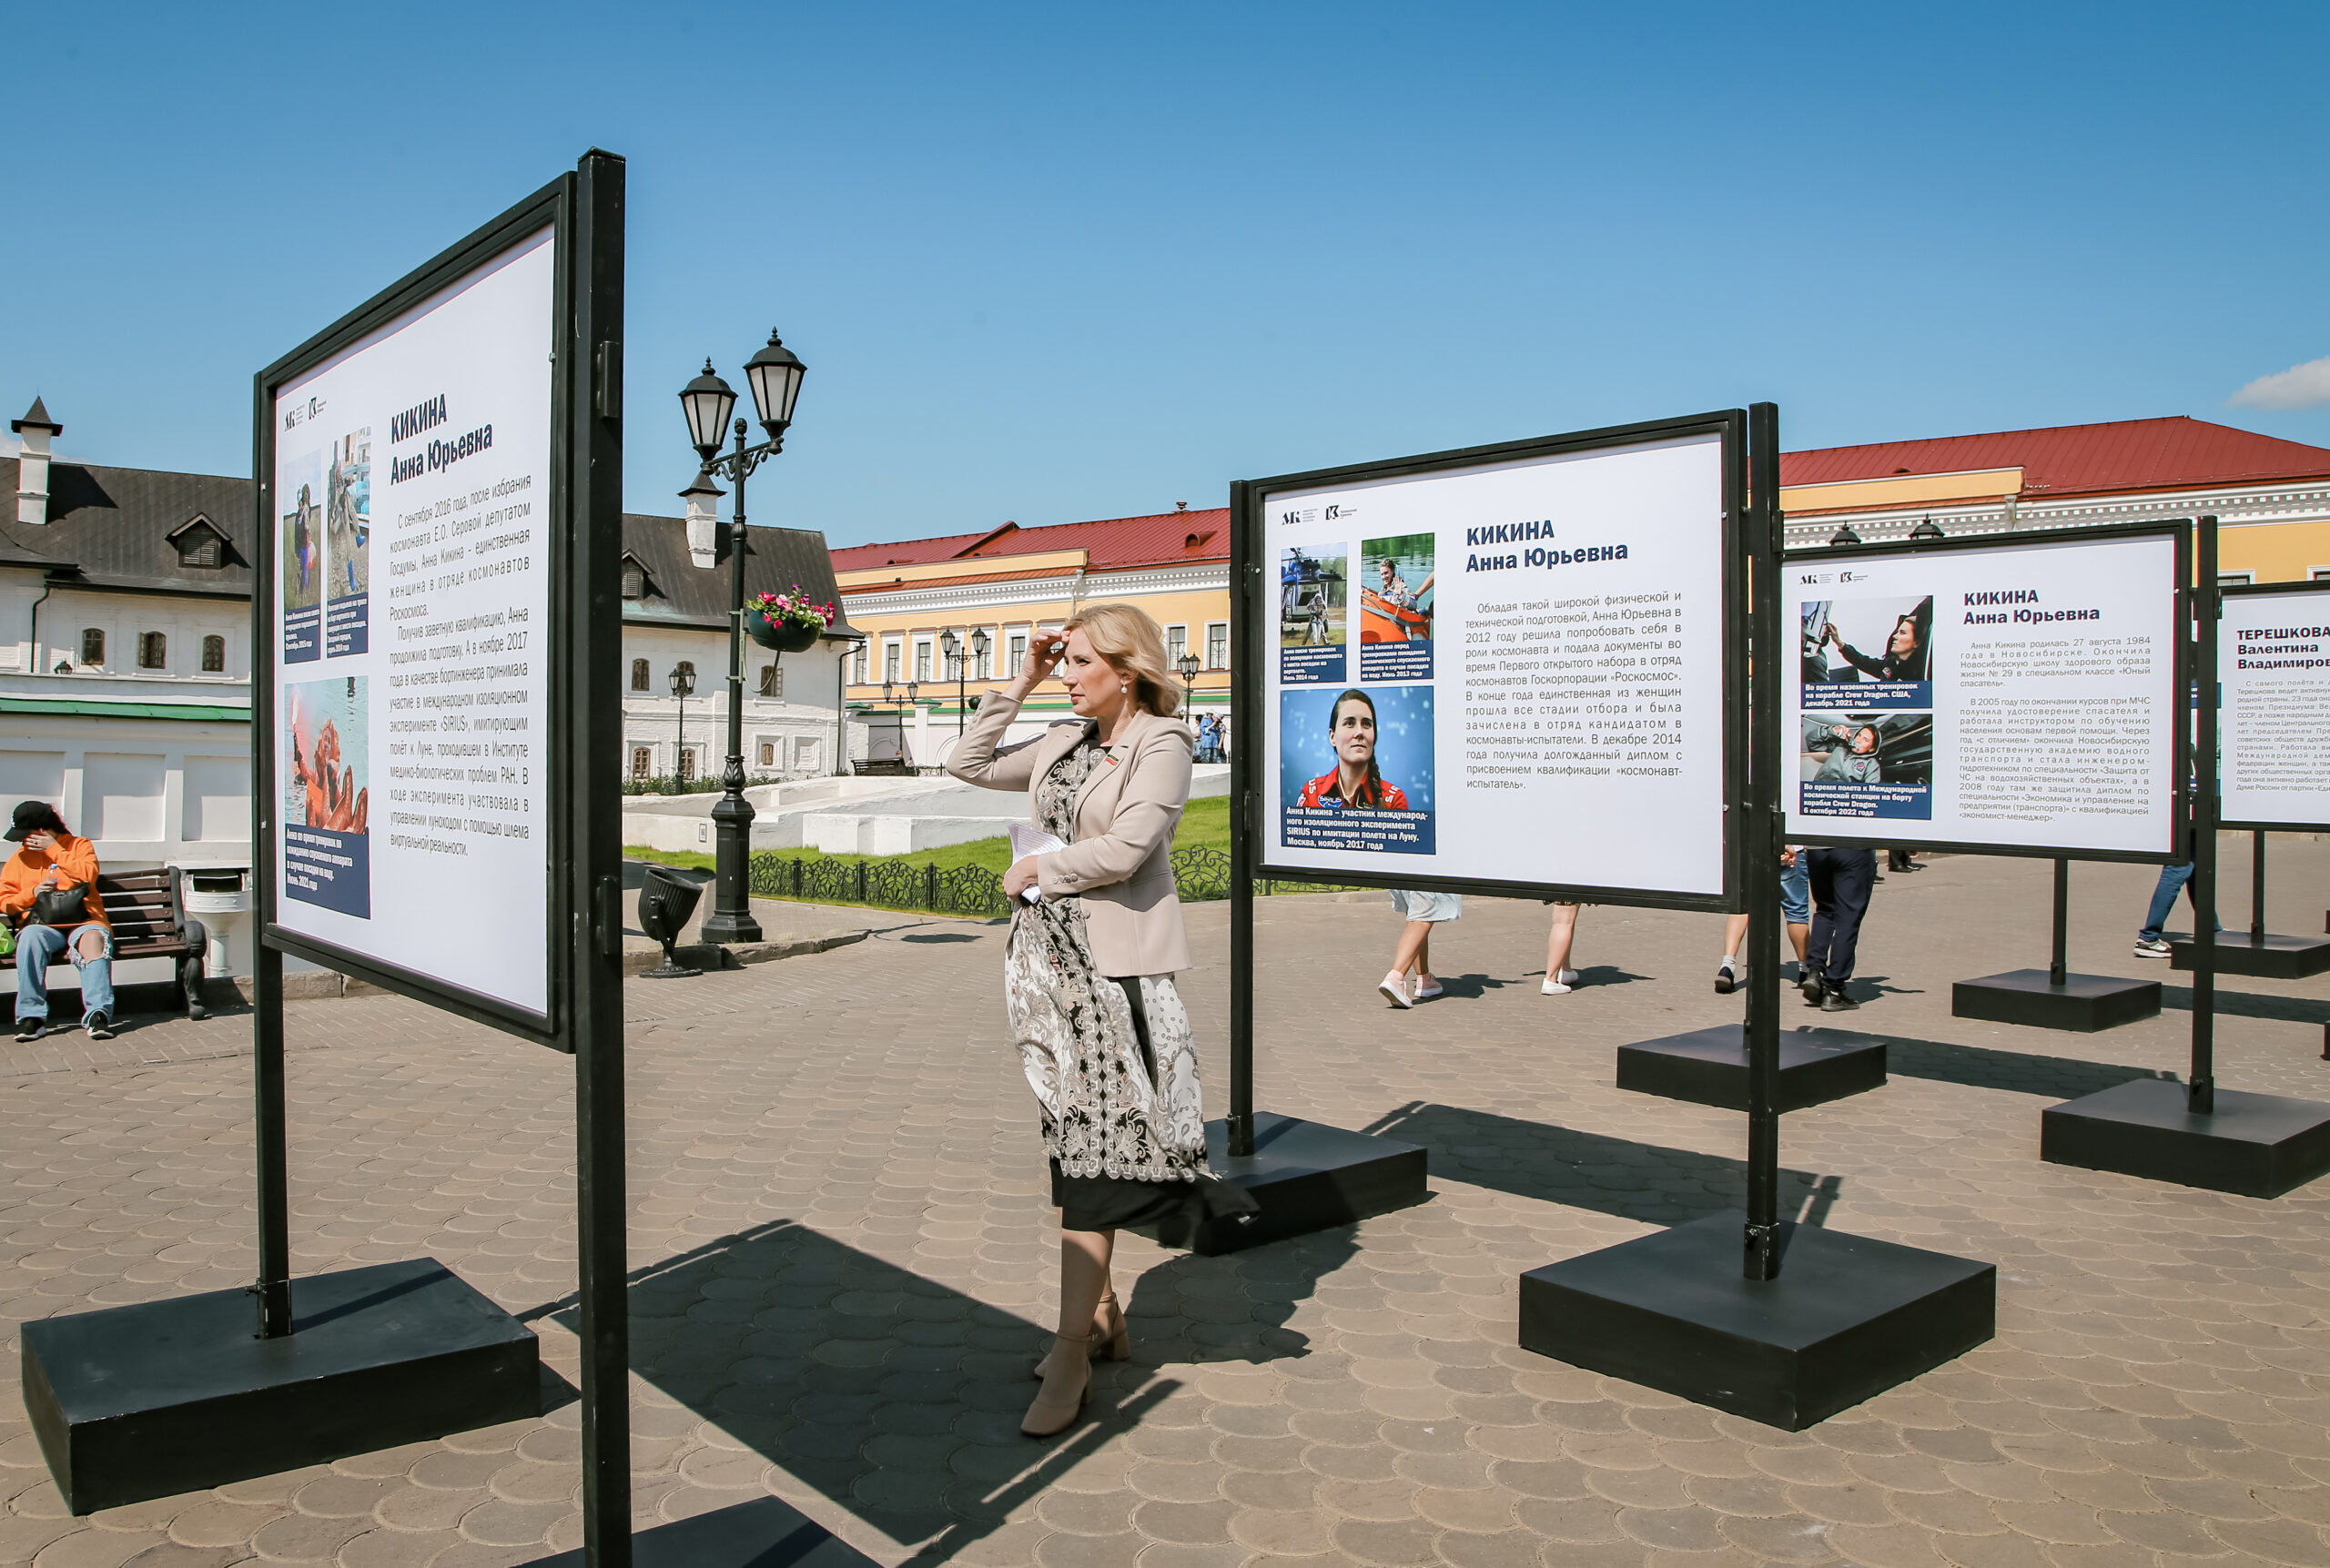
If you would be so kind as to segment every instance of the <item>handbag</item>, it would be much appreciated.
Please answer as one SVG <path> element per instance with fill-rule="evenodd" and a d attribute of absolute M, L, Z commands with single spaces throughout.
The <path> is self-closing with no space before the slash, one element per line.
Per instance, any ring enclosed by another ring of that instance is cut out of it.
<path fill-rule="evenodd" d="M 25 919 L 26 925 L 43 925 L 54 927 L 65 927 L 82 924 L 86 918 L 85 911 L 87 886 L 84 885 L 69 888 L 51 889 L 38 893 Z"/>

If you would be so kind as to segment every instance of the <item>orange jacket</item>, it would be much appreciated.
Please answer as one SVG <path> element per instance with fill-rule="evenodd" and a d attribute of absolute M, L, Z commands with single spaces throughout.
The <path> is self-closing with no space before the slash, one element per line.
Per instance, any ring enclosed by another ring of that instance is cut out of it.
<path fill-rule="evenodd" d="M 95 884 L 99 873 L 98 861 L 90 840 L 58 833 L 54 848 L 46 852 L 22 845 L 0 870 L 0 912 L 19 920 L 31 908 L 42 882 L 53 865 L 57 872 L 59 888 L 88 885 L 84 908 L 87 919 L 110 927 Z"/>

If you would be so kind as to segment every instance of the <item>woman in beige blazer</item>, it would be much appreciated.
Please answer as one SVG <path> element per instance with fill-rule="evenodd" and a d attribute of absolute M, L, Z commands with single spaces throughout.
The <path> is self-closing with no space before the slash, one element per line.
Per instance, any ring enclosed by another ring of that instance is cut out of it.
<path fill-rule="evenodd" d="M 1170 859 L 1173 834 L 1189 795 L 1192 749 L 1158 624 L 1135 605 L 1095 604 L 1042 637 L 1007 691 L 988 693 L 947 765 L 956 777 L 985 787 L 1028 791 L 1034 822 L 1065 846 L 1018 859 L 1004 877 L 1016 913 L 1007 950 L 1006 998 L 1023 1067 L 1038 1101 L 1061 1227 L 1060 1330 L 1037 1371 L 1044 1383 L 1022 1426 L 1029 1436 L 1048 1436 L 1074 1424 L 1089 1388 L 1091 1354 L 1128 1355 L 1129 1334 L 1109 1276 L 1116 1229 L 1156 1224 L 1161 1239 L 1184 1239 L 1202 1216 L 1251 1216 L 1252 1199 L 1209 1170 L 1195 1047 L 1172 976 L 1190 964 Z M 1030 691 L 1057 670 L 1076 715 L 1015 746 L 997 746 Z"/>

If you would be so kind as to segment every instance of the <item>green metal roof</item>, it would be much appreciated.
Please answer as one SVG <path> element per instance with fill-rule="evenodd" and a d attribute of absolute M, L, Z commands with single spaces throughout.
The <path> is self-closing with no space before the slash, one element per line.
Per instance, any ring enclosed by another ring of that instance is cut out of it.
<path fill-rule="evenodd" d="M 245 706 L 39 699 L 0 695 L 0 713 L 35 715 L 148 718 L 190 722 L 249 723 L 250 709 Z"/>

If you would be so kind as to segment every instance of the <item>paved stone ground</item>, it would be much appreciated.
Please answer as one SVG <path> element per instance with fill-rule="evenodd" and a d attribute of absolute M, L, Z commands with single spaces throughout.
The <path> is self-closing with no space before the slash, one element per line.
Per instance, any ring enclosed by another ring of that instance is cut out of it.
<path fill-rule="evenodd" d="M 1789 1117 L 1783 1137 L 1791 1204 L 1817 1223 L 1998 1261 L 2001 1330 L 1994 1343 L 1801 1434 L 1782 1433 L 1525 1353 L 1514 1343 L 1517 1272 L 1739 1201 L 1741 1118 L 1615 1090 L 1615 1045 L 1737 1016 L 1708 986 L 1720 929 L 1715 917 L 1590 909 L 1577 951 L 1588 987 L 1542 997 L 1543 910 L 1482 900 L 1438 944 L 1448 997 L 1400 1014 L 1373 994 L 1395 928 L 1376 902 L 1280 898 L 1261 905 L 1262 1105 L 1347 1126 L 1386 1128 L 1432 1148 L 1433 1199 L 1412 1211 L 1221 1259 L 1121 1245 L 1136 1361 L 1101 1367 L 1087 1423 L 1050 1445 L 1015 1433 L 1056 1277 L 1034 1115 L 1004 1047 L 997 927 L 927 923 L 819 955 L 629 991 L 637 1515 L 642 1526 L 775 1492 L 879 1560 L 1197 1568 L 1240 1563 L 2041 1565 L 2330 1562 L 2330 1181 L 2268 1203 L 2039 1164 L 2038 1111 L 2053 1098 L 2183 1067 L 2187 1012 L 2092 1037 L 1951 1020 L 1950 980 L 2045 961 L 2046 864 L 1957 857 L 1880 885 L 1864 951 L 1860 1028 L 1902 1037 L 1885 1090 Z M 291 1005 L 294 1249 L 301 1271 L 431 1254 L 537 1325 L 549 1365 L 573 1377 L 571 1096 L 566 1061 L 391 996 Z M 17 1054 L 0 1077 L 0 1321 L 246 1283 L 252 1272 L 248 1068 L 231 1050 L 247 1021 L 152 1022 L 129 1061 Z M 0 1401 L 0 1560 L 55 1568 L 218 1568 L 242 1562 L 501 1568 L 577 1542 L 576 1406 L 562 1387 L 543 1418 L 75 1520 L 66 1516 L 25 1424 L 11 1352 Z M 2227 1086 L 2330 1098 L 2330 984 L 2226 980 L 2219 1070 Z M 2145 867 L 2075 868 L 2076 968 L 2168 977 L 2127 951 L 2153 875 Z M 1222 1086 L 1225 911 L 1191 912 L 1201 966 L 1186 978 L 1217 1096 Z M 2330 845 L 2283 841 L 2275 858 L 2275 928 L 2320 929 Z M 2246 909 L 2237 860 L 2226 907 Z"/>

